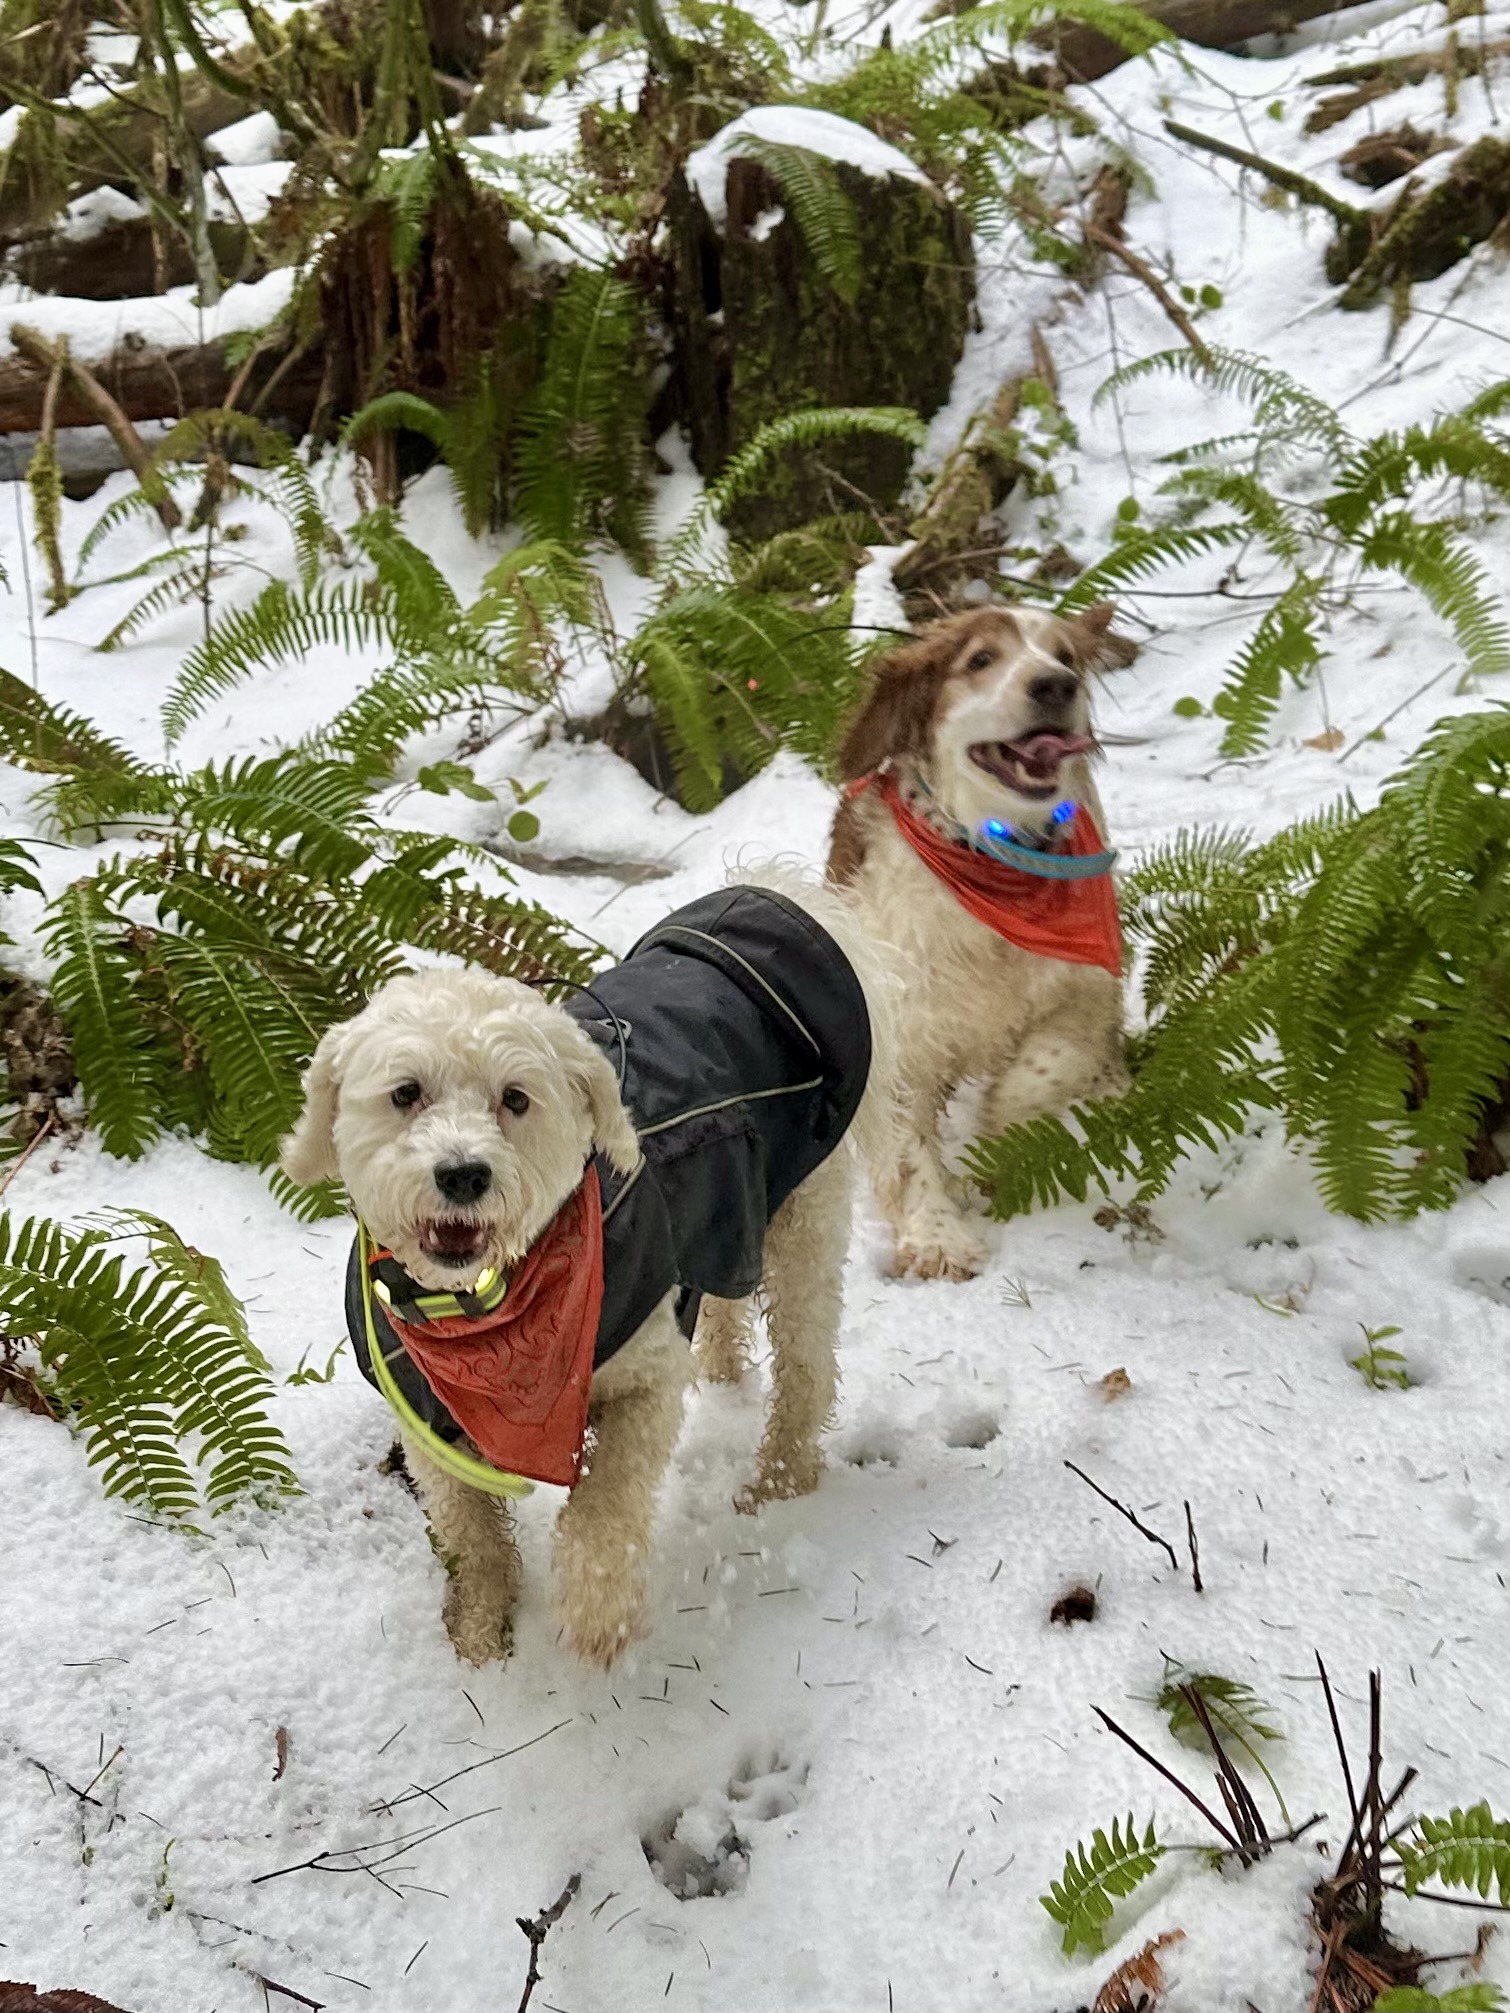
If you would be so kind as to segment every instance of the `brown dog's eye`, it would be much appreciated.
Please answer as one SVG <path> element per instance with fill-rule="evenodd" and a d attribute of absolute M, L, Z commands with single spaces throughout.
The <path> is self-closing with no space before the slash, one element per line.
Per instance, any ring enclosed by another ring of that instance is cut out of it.
<path fill-rule="evenodd" d="M 423 1094 L 422 1087 L 415 1081 L 406 1081 L 395 1088 L 391 1094 L 391 1101 L 395 1108 L 405 1110 L 412 1108 L 421 1101 Z"/>
<path fill-rule="evenodd" d="M 504 1109 L 516 1116 L 522 1115 L 529 1109 L 530 1100 L 527 1094 L 517 1087 L 508 1087 L 501 1093 L 500 1103 Z"/>
<path fill-rule="evenodd" d="M 1072 651 L 1067 645 L 1060 645 L 1055 652 L 1056 661 L 1062 666 L 1069 669 L 1075 668 L 1075 659 Z"/>
<path fill-rule="evenodd" d="M 973 653 L 967 662 L 966 669 L 971 672 L 978 672 L 989 668 L 995 661 L 994 653 L 988 649 L 982 648 Z"/>

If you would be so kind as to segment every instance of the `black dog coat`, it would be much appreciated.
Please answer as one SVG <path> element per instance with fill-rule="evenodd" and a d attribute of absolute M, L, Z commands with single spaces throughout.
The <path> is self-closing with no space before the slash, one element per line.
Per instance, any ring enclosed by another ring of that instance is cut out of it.
<path fill-rule="evenodd" d="M 628 1177 L 595 1160 L 603 1197 L 604 1293 L 594 1360 L 599 1368 L 633 1335 L 669 1291 L 681 1288 L 677 1319 L 690 1337 L 701 1293 L 737 1300 L 760 1284 L 765 1233 L 780 1204 L 833 1152 L 851 1123 L 867 1082 L 871 1057 L 870 1022 L 860 982 L 833 937 L 796 904 L 773 892 L 740 886 L 699 899 L 668 917 L 640 939 L 623 963 L 598 976 L 564 1008 L 623 1074 L 622 1096 L 639 1136 L 643 1158 Z M 450 1441 L 460 1431 L 423 1379 L 375 1301 L 374 1327 L 403 1395 L 425 1424 Z M 369 1357 L 358 1248 L 354 1246 L 346 1283 L 347 1322 L 362 1373 L 375 1383 Z M 378 1268 L 394 1302 L 406 1311 L 430 1297 L 389 1258 Z M 461 1294 L 453 1300 L 469 1313 L 473 1296 Z"/>

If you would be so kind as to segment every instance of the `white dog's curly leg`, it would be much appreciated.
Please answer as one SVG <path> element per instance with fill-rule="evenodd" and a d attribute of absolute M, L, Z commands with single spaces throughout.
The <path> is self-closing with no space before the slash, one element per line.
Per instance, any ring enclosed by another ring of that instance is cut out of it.
<path fill-rule="evenodd" d="M 628 1343 L 594 1376 L 589 1421 L 594 1436 L 584 1469 L 558 1519 L 554 1548 L 559 1602 L 569 1644 L 580 1657 L 607 1668 L 641 1632 L 650 1545 L 660 1483 L 678 1434 L 690 1364 L 689 1348 L 674 1322 L 669 1295 Z"/>
<path fill-rule="evenodd" d="M 786 1200 L 768 1228 L 764 1260 L 764 1289 L 773 1360 L 773 1393 L 755 1481 L 737 1500 L 746 1512 L 767 1501 L 807 1494 L 817 1487 L 822 1464 L 818 1440 L 832 1413 L 837 1388 L 837 1344 L 843 1296 L 842 1276 L 851 1220 L 851 1170 L 847 1153 L 835 1153 Z"/>
<path fill-rule="evenodd" d="M 705 1382 L 736 1384 L 741 1382 L 751 1360 L 754 1304 L 752 1299 L 726 1300 L 707 1295 L 702 1299 L 694 1345 L 694 1355 L 698 1377 Z"/>
<path fill-rule="evenodd" d="M 1075 1030 L 1043 1025 L 1030 1032 L 1010 1066 L 993 1082 L 982 1102 L 980 1121 L 983 1136 L 991 1137 L 1016 1124 L 1044 1114 L 1065 1111 L 1070 1105 L 1119 1095 L 1127 1089 L 1128 1079 L 1121 1052 L 1120 1029 L 1115 1023 L 1100 1027 L 1093 1021 Z"/>
<path fill-rule="evenodd" d="M 458 1655 L 475 1665 L 508 1655 L 512 1645 L 512 1614 L 519 1592 L 520 1560 L 509 1515 L 503 1501 L 473 1489 L 436 1466 L 415 1440 L 404 1434 L 405 1464 L 418 1492 L 437 1549 L 450 1579 L 442 1617 Z"/>

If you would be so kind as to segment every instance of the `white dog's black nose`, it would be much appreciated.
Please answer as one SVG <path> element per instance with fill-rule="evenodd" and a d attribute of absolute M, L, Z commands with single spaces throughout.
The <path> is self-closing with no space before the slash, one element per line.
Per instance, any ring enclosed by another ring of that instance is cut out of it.
<path fill-rule="evenodd" d="M 1068 707 L 1079 691 L 1079 680 L 1073 674 L 1065 672 L 1039 674 L 1028 683 L 1027 692 L 1030 700 L 1047 707 Z"/>
<path fill-rule="evenodd" d="M 433 1170 L 433 1179 L 438 1190 L 447 1200 L 459 1204 L 467 1204 L 479 1200 L 491 1186 L 492 1174 L 489 1165 L 480 1159 L 437 1163 Z"/>

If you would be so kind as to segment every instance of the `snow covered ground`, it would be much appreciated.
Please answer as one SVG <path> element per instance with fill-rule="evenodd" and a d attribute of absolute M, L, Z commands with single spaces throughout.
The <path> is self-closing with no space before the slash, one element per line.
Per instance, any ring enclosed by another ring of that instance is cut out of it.
<path fill-rule="evenodd" d="M 849 1266 L 842 1401 L 819 1494 L 742 1520 L 731 1506 L 758 1437 L 758 1393 L 694 1392 L 662 1509 L 650 1635 L 610 1677 L 581 1670 L 557 1646 L 546 1591 L 550 1491 L 523 1508 L 528 1587 L 513 1660 L 477 1673 L 457 1663 L 440 1624 L 442 1578 L 412 1499 L 380 1470 L 390 1420 L 343 1353 L 333 1383 L 283 1389 L 277 1407 L 307 1492 L 277 1515 L 233 1514 L 195 1541 L 105 1502 L 77 1444 L 58 1425 L 1 1407 L 0 1974 L 89 1988 L 139 2013 L 312 2004 L 395 2013 L 476 2013 L 517 2003 L 528 1953 L 517 1926 L 581 1873 L 581 1893 L 549 1938 L 537 2006 L 768 2013 L 1070 2013 L 1128 1954 L 1167 1929 L 1168 2013 L 1296 2013 L 1310 2003 L 1308 1893 L 1347 1822 L 1312 1653 L 1326 1657 L 1359 1748 L 1367 1670 L 1383 1670 L 1387 1770 L 1419 1767 L 1418 1807 L 1510 1803 L 1510 1179 L 1471 1191 L 1451 1213 L 1369 1230 L 1324 1214 L 1301 1159 L 1271 1130 L 1191 1164 L 1140 1235 L 1070 1205 L 998 1228 L 989 1272 L 967 1285 L 889 1282 L 880 1227 L 863 1224 Z M 1167 111 L 1357 194 L 1328 164 L 1369 125 L 1440 122 L 1440 85 L 1422 85 L 1309 139 L 1297 81 L 1337 62 L 1441 39 L 1441 12 L 1382 4 L 1305 30 L 1261 64 L 1194 50 L 1124 67 L 1083 98 L 1153 177 L 1129 209 L 1129 242 L 1224 297 L 1202 332 L 1290 369 L 1363 433 L 1421 418 L 1510 373 L 1510 277 L 1486 250 L 1422 288 L 1391 346 L 1388 309 L 1346 318 L 1328 306 L 1319 221 L 1163 137 Z M 1271 751 L 1241 765 L 1218 759 L 1219 722 L 1172 712 L 1181 696 L 1210 697 L 1253 609 L 1167 591 L 1211 586 L 1215 564 L 1127 603 L 1144 654 L 1105 686 L 1101 723 L 1119 737 L 1102 784 L 1115 839 L 1129 856 L 1186 823 L 1276 827 L 1349 787 L 1365 801 L 1459 695 L 1445 632 L 1387 582 L 1336 635 L 1322 683 L 1286 698 Z M 520 886 L 616 949 L 753 852 L 821 857 L 832 803 L 818 778 L 787 757 L 706 818 L 661 801 L 616 757 L 525 729 L 498 739 L 475 764 L 484 783 L 540 782 L 541 853 L 660 864 L 659 878 L 519 873 Z M 1080 301 L 1015 238 L 982 247 L 982 316 L 930 445 L 936 457 L 1027 354 L 1029 323 L 1041 317 L 1081 447 L 1063 458 L 1058 536 L 1082 560 L 1104 551 L 1118 502 L 1155 491 L 1157 455 L 1236 424 L 1236 409 L 1164 382 L 1093 411 L 1092 392 L 1115 364 L 1178 340 L 1130 274 Z M 1328 1813 L 1311 1838 L 1241 1875 L 1175 1854 L 1127 1906 L 1104 1958 L 1067 1960 L 1039 1900 L 1073 1842 L 1130 1811 L 1171 1840 L 1207 1841 L 1195 1813 L 1095 1720 L 1098 1704 L 1205 1792 L 1210 1775 L 1151 1708 L 1167 1656 L 1245 1682 L 1273 1705 L 1286 1738 L 1265 1750 L 1293 1820 Z M 110 1204 L 152 1208 L 224 1263 L 280 1373 L 340 1343 L 345 1226 L 292 1223 L 254 1171 L 214 1163 L 180 1140 L 127 1165 L 85 1140 L 22 1170 L 6 1206 L 66 1219 Z M 192 608 L 109 658 L 90 647 L 130 605 L 131 588 L 98 589 L 34 626 L 41 688 L 152 757 L 162 755 L 158 707 L 196 630 Z M 266 750 L 331 716 L 370 668 L 325 655 L 246 685 L 196 723 L 185 760 Z M 468 592 L 492 554 L 465 541 L 439 470 L 410 491 L 405 523 Z M 1187 1498 L 1200 1536 L 1204 1594 L 1066 1469 L 1072 1461 L 1181 1547 Z M 19 485 L 0 496 L 11 671 L 29 673 Z M 1397 1325 L 1413 1388 L 1376 1392 L 1350 1366 L 1363 1326 Z M 1471 1944 L 1458 1911 L 1399 1901 L 1398 1931 L 1433 1952 Z M 1455 136 L 1493 128 L 1510 78 L 1461 82 Z M 412 1833 L 378 1878 L 298 1863 Z M 487 806 L 411 796 L 403 807 L 476 837 L 498 829 Z M 29 835 L 31 778 L 2 773 L 0 829 Z M 1077 1581 L 1096 1590 L 1094 1622 L 1054 1626 L 1050 1606 Z M 50 888 L 90 868 L 96 851 L 42 849 Z M 614 560 L 605 581 L 621 622 L 648 591 Z M 65 513 L 70 552 L 126 478 Z M 289 564 L 270 517 L 242 549 L 272 567 Z M 18 897 L 4 921 L 25 955 L 36 904 Z M 1478 544 L 1499 586 L 1510 589 L 1502 529 Z M 1510 1942 L 1495 1942 L 1482 1973 L 1510 1987 Z M 669 520 L 693 492 L 677 474 L 662 499 Z M 120 537 L 121 566 L 149 548 L 136 530 Z M 1464 23 L 1492 40 L 1510 16 Z"/>

